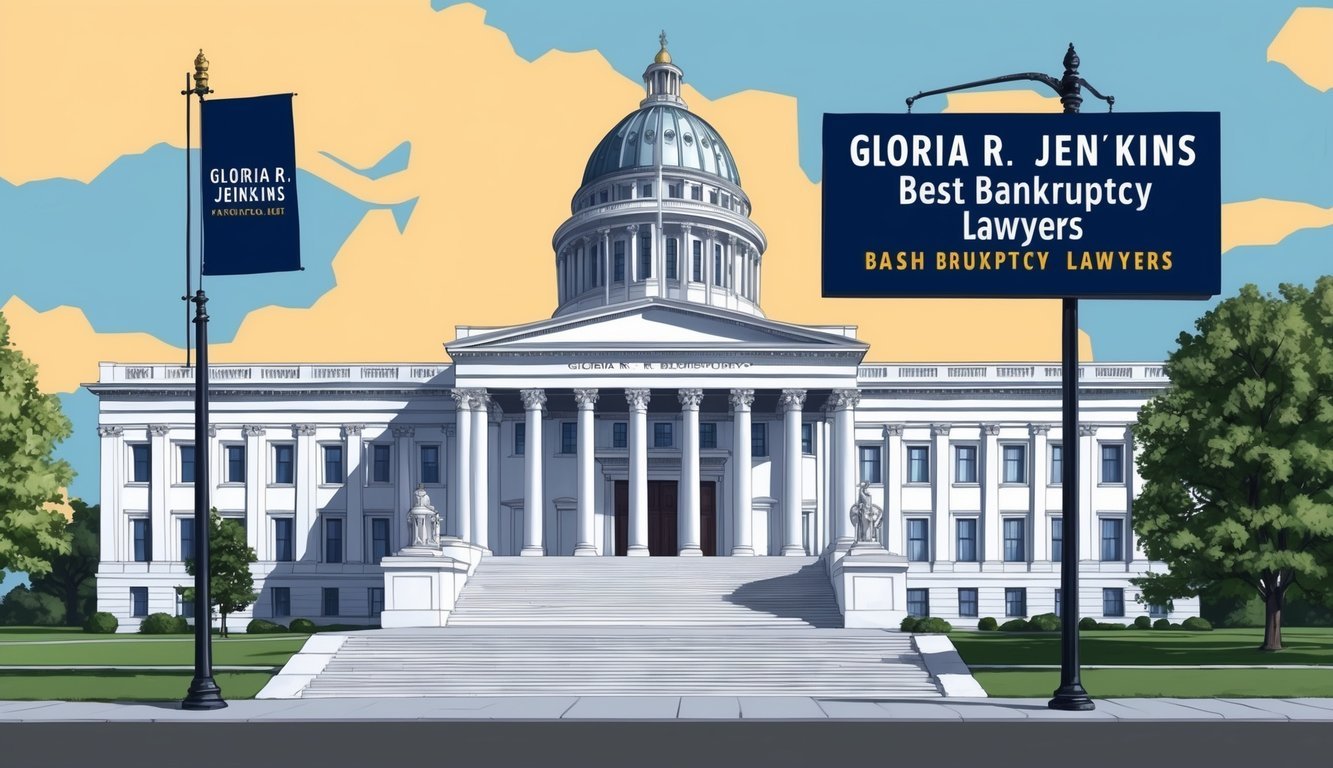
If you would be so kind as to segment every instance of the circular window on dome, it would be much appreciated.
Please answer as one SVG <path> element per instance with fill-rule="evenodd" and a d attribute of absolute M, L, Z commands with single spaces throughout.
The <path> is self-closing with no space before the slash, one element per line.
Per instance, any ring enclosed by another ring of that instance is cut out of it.
<path fill-rule="evenodd" d="M 627 141 L 632 144 L 637 141 L 637 132 L 631 131 L 628 135 Z"/>
<path fill-rule="evenodd" d="M 693 136 L 689 133 L 684 133 L 682 137 L 683 142 L 688 146 L 693 144 Z"/>
<path fill-rule="evenodd" d="M 710 146 L 710 142 L 709 137 L 705 136 L 700 139 L 701 144 L 704 148 L 708 148 Z"/>
<path fill-rule="evenodd" d="M 644 140 L 650 143 L 654 141 L 655 135 L 655 131 L 651 129 L 644 132 Z"/>
<path fill-rule="evenodd" d="M 669 142 L 673 142 L 676 135 L 674 129 L 666 129 L 663 134 L 665 141 Z"/>

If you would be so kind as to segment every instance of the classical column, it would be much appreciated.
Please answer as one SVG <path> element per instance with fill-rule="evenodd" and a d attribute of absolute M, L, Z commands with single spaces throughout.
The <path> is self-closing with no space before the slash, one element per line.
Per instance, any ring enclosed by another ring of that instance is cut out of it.
<path fill-rule="evenodd" d="M 854 410 L 860 399 L 860 391 L 852 389 L 833 390 L 831 401 L 834 412 L 835 448 L 835 470 L 833 475 L 835 507 L 833 511 L 835 523 L 834 530 L 837 551 L 847 551 L 854 542 L 854 533 L 851 528 L 850 509 L 857 496 L 857 476 L 856 471 Z"/>
<path fill-rule="evenodd" d="M 346 561 L 358 563 L 365 560 L 363 537 L 364 532 L 363 495 L 364 484 L 361 469 L 363 424 L 350 424 L 342 427 L 345 439 L 344 454 L 344 491 L 346 495 L 347 554 Z"/>
<path fill-rule="evenodd" d="M 1047 437 L 1050 427 L 1043 424 L 1029 424 L 1030 444 L 1030 483 L 1032 519 L 1032 561 L 1050 561 L 1048 523 L 1046 512 L 1046 490 L 1049 473 L 1047 462 Z"/>
<path fill-rule="evenodd" d="M 242 435 L 244 439 L 245 463 L 245 503 L 247 519 L 255 519 L 262 525 L 266 524 L 264 500 L 267 472 L 267 452 L 264 438 L 266 431 L 264 427 L 256 425 L 242 425 Z M 269 537 L 265 535 L 260 538 L 260 546 L 255 549 L 259 560 L 273 560 L 277 554 L 272 552 L 268 542 Z M 293 533 L 294 538 L 309 537 L 310 531 L 301 531 L 294 528 Z"/>
<path fill-rule="evenodd" d="M 457 518 L 457 536 L 465 542 L 474 543 L 471 530 L 472 503 L 471 498 L 471 471 L 472 431 L 471 398 L 467 389 L 452 389 L 451 394 L 456 403 L 456 435 L 455 464 L 456 468 L 455 507 L 455 514 Z"/>
<path fill-rule="evenodd" d="M 612 272 L 610 230 L 609 228 L 602 228 L 597 231 L 602 236 L 602 250 L 603 270 L 602 274 L 604 289 L 605 303 L 610 305 L 610 288 L 612 281 Z"/>
<path fill-rule="evenodd" d="M 950 559 L 949 548 L 950 532 L 946 530 L 951 508 L 950 493 L 952 482 L 952 464 L 948 455 L 949 439 L 951 425 L 946 423 L 931 424 L 931 433 L 933 440 L 930 452 L 928 473 L 932 484 L 934 514 L 930 532 L 934 561 L 946 561 Z"/>
<path fill-rule="evenodd" d="M 681 224 L 680 229 L 681 235 L 677 255 L 679 263 L 678 277 L 681 299 L 686 297 L 689 283 L 693 278 L 693 249 L 691 241 L 692 228 L 691 224 Z"/>
<path fill-rule="evenodd" d="M 1092 506 L 1092 494 L 1096 481 L 1095 465 L 1100 462 L 1100 453 L 1095 451 L 1097 446 L 1096 437 L 1098 426 L 1089 424 L 1079 424 L 1079 508 L 1078 551 L 1080 560 L 1086 561 L 1099 560 L 1099 551 L 1100 531 L 1096 529 L 1096 516 Z"/>
<path fill-rule="evenodd" d="M 472 462 L 471 467 L 472 487 L 471 491 L 472 511 L 472 530 L 474 542 L 483 549 L 489 549 L 489 466 L 489 417 L 488 412 L 489 398 L 485 389 L 469 390 L 472 422 L 471 435 Z"/>
<path fill-rule="evenodd" d="M 649 556 L 648 542 L 647 495 L 647 435 L 646 410 L 651 397 L 648 389 L 626 389 L 625 394 L 630 413 L 629 434 L 629 445 L 630 453 L 628 499 L 629 504 L 628 525 L 628 542 L 627 555 L 632 556 Z"/>
<path fill-rule="evenodd" d="M 524 556 L 544 556 L 543 537 L 543 517 L 544 511 L 543 482 L 542 417 L 547 398 L 543 389 L 525 389 L 520 392 L 526 416 L 525 451 L 525 492 L 524 507 L 525 523 L 524 544 L 520 554 Z"/>
<path fill-rule="evenodd" d="M 417 483 L 413 479 L 413 465 L 419 466 L 419 456 L 414 454 L 415 426 L 395 426 L 392 431 L 396 440 L 393 450 L 399 457 L 393 492 L 394 500 L 392 529 L 402 534 L 409 532 L 407 512 L 414 506 L 415 498 L 414 491 Z M 417 481 L 420 482 L 420 474 L 418 470 Z M 410 541 L 410 533 L 406 538 Z"/>
<path fill-rule="evenodd" d="M 999 426 L 994 424 L 983 424 L 981 430 L 983 439 L 981 477 L 982 498 L 981 523 L 984 545 L 979 557 L 980 561 L 1002 562 L 1004 558 L 1002 548 L 1002 521 L 999 514 L 998 499 L 1002 468 L 998 444 Z"/>
<path fill-rule="evenodd" d="M 595 465 L 594 408 L 599 396 L 597 389 L 574 389 L 574 395 L 578 410 L 577 423 L 577 466 L 578 475 L 577 522 L 578 535 L 574 556 L 595 556 L 599 553 L 594 540 Z"/>
<path fill-rule="evenodd" d="M 149 429 L 150 435 L 150 459 L 151 467 L 149 497 L 150 532 L 151 536 L 150 559 L 154 561 L 165 560 L 166 529 L 168 526 L 167 493 L 172 483 L 169 467 L 172 463 L 169 454 L 173 447 L 168 437 L 171 427 L 167 425 L 151 425 Z M 132 541 L 125 549 L 125 560 L 133 560 Z"/>
<path fill-rule="evenodd" d="M 731 556 L 753 556 L 755 552 L 752 543 L 753 503 L 752 492 L 751 429 L 751 410 L 754 399 L 754 389 L 732 389 L 730 395 L 733 417 L 733 501 L 732 505 L 734 540 Z"/>
<path fill-rule="evenodd" d="M 440 517 L 440 537 L 461 540 L 458 531 L 459 514 L 456 507 L 457 495 L 457 487 L 460 483 L 457 474 L 457 422 L 443 424 L 442 429 L 446 453 L 442 460 L 442 472 L 447 492 L 453 496 L 443 495 L 436 504 Z"/>
<path fill-rule="evenodd" d="M 782 554 L 786 556 L 802 556 L 806 554 L 802 539 L 801 523 L 803 510 L 801 433 L 802 429 L 802 408 L 808 392 L 802 389 L 783 389 L 779 401 L 779 408 L 783 413 L 784 423 L 783 492 L 782 509 L 784 524 L 784 542 Z"/>
<path fill-rule="evenodd" d="M 100 461 L 101 475 L 100 482 L 102 506 L 99 547 L 101 563 L 109 563 L 124 559 L 117 555 L 117 543 L 126 536 L 123 530 L 126 526 L 122 514 L 122 493 L 126 481 L 123 473 L 124 457 L 127 452 L 123 438 L 124 428 L 120 426 L 98 426 L 98 436 L 103 438 L 100 448 Z M 190 553 L 183 553 L 182 558 L 191 557 Z"/>
<path fill-rule="evenodd" d="M 1136 559 L 1142 559 L 1138 550 L 1139 540 L 1133 526 L 1134 502 L 1141 488 L 1141 479 L 1138 474 L 1134 458 L 1135 454 L 1135 446 L 1133 438 L 1135 424 L 1127 424 L 1125 430 L 1123 456 L 1123 474 L 1125 482 L 1126 497 L 1125 502 L 1126 516 L 1124 524 L 1128 541 L 1125 553 L 1125 561 L 1132 561 Z"/>
<path fill-rule="evenodd" d="M 677 392 L 683 415 L 681 486 L 680 494 L 682 515 L 679 555 L 684 556 L 701 556 L 700 509 L 700 464 L 699 415 L 703 390 L 686 388 Z"/>
<path fill-rule="evenodd" d="M 625 226 L 628 240 L 626 274 L 625 284 L 626 288 L 626 301 L 630 296 L 630 284 L 642 278 L 638 274 L 638 240 L 637 233 L 640 225 L 634 224 Z"/>
<path fill-rule="evenodd" d="M 296 561 L 304 560 L 308 543 L 314 539 L 318 553 L 318 543 L 323 535 L 322 522 L 316 508 L 315 491 L 318 481 L 318 467 L 314 439 L 316 428 L 310 424 L 292 425 L 292 433 L 297 441 L 294 460 L 295 506 L 295 517 L 294 528 L 297 533 L 294 556 Z M 300 533 L 314 531 L 314 537 Z"/>
<path fill-rule="evenodd" d="M 704 244 L 703 255 L 704 279 L 706 291 L 706 303 L 712 304 L 714 277 L 714 256 L 713 251 L 716 231 L 711 228 L 704 228 Z"/>
<path fill-rule="evenodd" d="M 904 424 L 887 424 L 883 430 L 883 436 L 886 442 L 885 450 L 887 470 L 884 480 L 885 493 L 884 526 L 885 530 L 884 541 L 887 550 L 900 554 L 906 554 L 906 548 L 903 540 L 902 489 L 905 478 L 902 438 L 904 430 Z"/>

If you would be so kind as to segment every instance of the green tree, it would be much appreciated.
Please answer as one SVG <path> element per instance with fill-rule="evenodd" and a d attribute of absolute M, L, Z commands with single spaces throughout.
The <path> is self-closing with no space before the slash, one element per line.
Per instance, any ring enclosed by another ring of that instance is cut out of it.
<path fill-rule="evenodd" d="M 71 422 L 62 414 L 58 398 L 39 392 L 36 381 L 36 367 L 18 350 L 10 345 L 8 325 L 0 314 L 0 569 L 26 572 L 31 576 L 39 576 L 51 570 L 51 557 L 70 552 L 70 545 L 65 535 L 65 519 L 61 513 L 46 508 L 45 504 L 63 502 L 62 489 L 72 481 L 73 473 L 67 462 L 52 457 L 55 444 L 71 435 Z"/>
<path fill-rule="evenodd" d="M 56 597 L 30 590 L 26 585 L 19 585 L 11 590 L 0 602 L 0 625 L 13 626 L 59 626 L 62 622 L 64 611 L 62 603 Z"/>
<path fill-rule="evenodd" d="M 210 510 L 209 542 L 210 604 L 221 616 L 221 636 L 227 636 L 226 616 L 243 610 L 255 601 L 254 582 L 250 566 L 257 558 L 255 551 L 246 544 L 245 530 L 241 525 L 221 519 L 215 507 Z M 196 573 L 194 559 L 186 559 L 186 571 L 192 576 Z M 184 589 L 183 594 L 186 601 L 194 601 L 194 589 Z"/>
<path fill-rule="evenodd" d="M 1150 559 L 1164 561 L 1171 571 L 1138 580 L 1147 602 L 1160 603 L 1210 590 L 1223 595 L 1257 594 L 1265 606 L 1263 650 L 1280 650 L 1283 601 L 1293 586 L 1314 597 L 1333 587 L 1329 567 L 1333 562 L 1333 276 L 1324 276 L 1313 289 L 1283 284 L 1277 298 L 1248 285 L 1195 322 L 1197 333 L 1182 333 L 1165 366 L 1171 386 L 1141 409 L 1135 433 L 1139 445 L 1138 466 L 1145 485 L 1135 505 L 1134 526 Z"/>
<path fill-rule="evenodd" d="M 68 626 L 81 626 L 85 618 L 95 611 L 96 593 L 96 573 L 100 559 L 99 534 L 100 505 L 87 505 L 82 499 L 71 499 L 70 504 L 74 511 L 72 519 L 66 530 L 71 544 L 71 552 L 53 557 L 51 570 L 44 575 L 31 577 L 33 591 L 53 596 L 61 600 L 64 607 L 64 624 Z"/>

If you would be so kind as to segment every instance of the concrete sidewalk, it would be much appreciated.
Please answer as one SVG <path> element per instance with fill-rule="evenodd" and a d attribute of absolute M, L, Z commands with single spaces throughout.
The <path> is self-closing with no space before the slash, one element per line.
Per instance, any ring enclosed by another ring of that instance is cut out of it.
<path fill-rule="evenodd" d="M 1049 710 L 1044 699 L 965 698 L 885 701 L 841 700 L 780 696 L 756 697 L 575 697 L 554 696 L 548 697 L 469 697 L 277 700 L 237 700 L 221 711 L 184 712 L 176 702 L 132 703 L 26 701 L 0 701 L 0 723 L 29 722 L 266 722 L 439 721 L 480 720 L 507 721 L 719 721 L 742 720 L 976 722 L 1014 721 L 1137 722 L 1202 722 L 1226 720 L 1242 722 L 1333 722 L 1333 698 L 1273 699 L 1099 699 L 1095 711 L 1076 713 Z"/>

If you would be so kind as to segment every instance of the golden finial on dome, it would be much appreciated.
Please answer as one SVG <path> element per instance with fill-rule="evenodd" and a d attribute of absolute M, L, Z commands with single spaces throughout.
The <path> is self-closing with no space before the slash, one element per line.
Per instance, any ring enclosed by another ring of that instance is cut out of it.
<path fill-rule="evenodd" d="M 672 62 L 671 56 L 667 49 L 667 38 L 664 30 L 662 30 L 659 36 L 660 45 L 660 49 L 655 57 L 654 62 L 659 64 Z"/>

